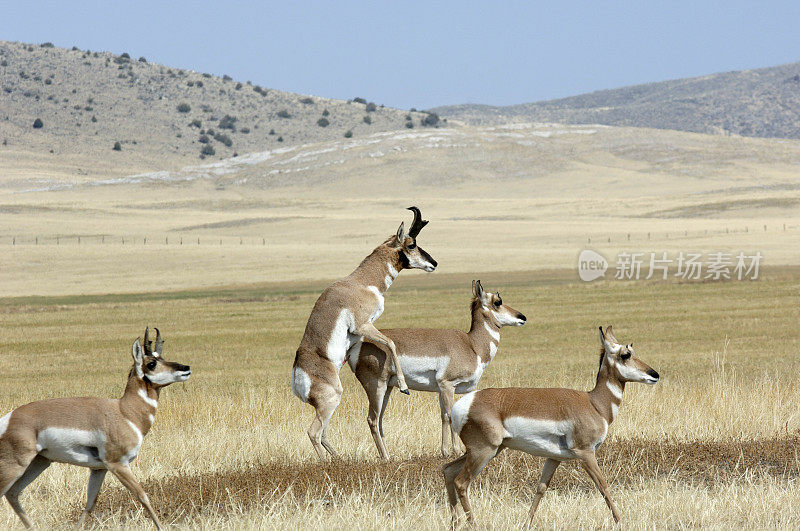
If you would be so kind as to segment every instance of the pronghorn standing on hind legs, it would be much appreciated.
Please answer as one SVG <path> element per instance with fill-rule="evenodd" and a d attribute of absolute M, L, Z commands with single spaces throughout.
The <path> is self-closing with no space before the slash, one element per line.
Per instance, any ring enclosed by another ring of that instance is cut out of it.
<path fill-rule="evenodd" d="M 416 268 L 430 272 L 435 270 L 437 262 L 416 243 L 417 234 L 429 221 L 423 220 L 418 207 L 409 207 L 414 213 L 414 222 L 407 233 L 403 222 L 396 233 L 382 243 L 348 276 L 335 282 L 322 293 L 314 305 L 294 361 L 291 376 L 291 387 L 295 395 L 315 408 L 315 416 L 307 433 L 320 459 L 324 458 L 323 448 L 336 457 L 336 452 L 327 438 L 327 428 L 332 415 L 339 403 L 343 391 L 338 372 L 350 356 L 357 355 L 363 341 L 374 343 L 387 351 L 397 371 L 398 386 L 403 393 L 409 393 L 393 341 L 378 330 L 372 323 L 384 312 L 384 295 L 401 270 Z"/>
<path fill-rule="evenodd" d="M 561 461 L 578 459 L 604 497 L 616 522 L 621 519 L 608 491 L 607 484 L 594 454 L 606 438 L 608 427 L 617 415 L 626 381 L 654 384 L 659 380 L 659 374 L 635 356 L 632 345 L 619 345 L 608 325 L 605 334 L 600 326 L 601 351 L 600 364 L 595 387 L 588 392 L 560 388 L 540 389 L 511 388 L 476 391 L 461 398 L 452 409 L 453 426 L 466 446 L 466 454 L 442 468 L 454 526 L 459 499 L 471 524 L 476 525 L 468 497 L 470 483 L 492 459 L 506 447 L 520 450 L 546 459 L 529 514 L 528 526 L 532 524 L 535 511 Z"/>
<path fill-rule="evenodd" d="M 503 303 L 499 293 L 485 292 L 479 280 L 473 282 L 473 298 L 471 304 L 471 326 L 468 333 L 460 330 L 414 329 L 389 329 L 381 331 L 395 343 L 406 380 L 412 390 L 439 392 L 442 426 L 441 454 L 447 456 L 449 450 L 456 454 L 460 451 L 458 437 L 452 429 L 450 415 L 455 393 L 463 394 L 474 390 L 485 369 L 494 358 L 498 350 L 501 327 L 506 326 L 523 326 L 527 320 L 524 315 Z M 368 423 L 380 456 L 389 460 L 383 437 L 382 419 L 393 386 L 398 385 L 398 380 L 383 351 L 371 344 L 367 344 L 349 358 L 350 365 L 368 395 L 369 403 Z"/>
<path fill-rule="evenodd" d="M 189 366 L 166 361 L 161 357 L 163 344 L 158 328 L 154 348 L 149 340 L 149 329 L 146 330 L 143 346 L 137 338 L 132 347 L 134 366 L 130 371 L 123 396 L 119 399 L 89 398 L 60 398 L 34 402 L 18 407 L 0 419 L 0 496 L 4 495 L 26 527 L 31 528 L 32 523 L 19 503 L 19 494 L 54 461 L 90 468 L 87 501 L 79 526 L 83 524 L 93 508 L 107 471 L 111 471 L 130 492 L 140 501 L 157 528 L 161 529 L 161 524 L 150 503 L 147 495 L 134 477 L 128 465 L 136 458 L 144 437 L 152 426 L 161 388 L 173 383 L 186 381 L 192 373 Z"/>

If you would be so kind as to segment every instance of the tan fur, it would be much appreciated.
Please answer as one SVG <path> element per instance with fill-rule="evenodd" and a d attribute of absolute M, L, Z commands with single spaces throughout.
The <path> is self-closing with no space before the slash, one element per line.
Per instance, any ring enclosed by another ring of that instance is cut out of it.
<path fill-rule="evenodd" d="M 543 389 L 504 388 L 482 390 L 464 398 L 465 402 L 454 406 L 453 415 L 461 423 L 460 436 L 466 447 L 466 455 L 444 466 L 443 470 L 454 526 L 457 521 L 456 509 L 459 499 L 471 524 L 476 525 L 469 501 L 469 487 L 471 482 L 494 456 L 507 447 L 516 448 L 529 453 L 547 458 L 536 491 L 529 515 L 528 526 L 532 524 L 534 513 L 554 473 L 561 461 L 578 459 L 604 497 L 616 522 L 621 518 L 609 493 L 606 481 L 596 461 L 595 452 L 605 439 L 608 427 L 614 419 L 614 411 L 619 407 L 626 380 L 653 384 L 659 379 L 658 374 L 634 355 L 632 345 L 618 345 L 609 327 L 605 333 L 601 330 L 602 356 L 595 387 L 587 392 L 559 388 Z"/>
<path fill-rule="evenodd" d="M 408 235 L 402 223 L 396 235 L 389 238 L 362 261 L 353 273 L 329 286 L 318 298 L 311 313 L 293 363 L 291 383 L 294 394 L 315 408 L 315 414 L 308 432 L 310 440 L 320 459 L 325 457 L 324 448 L 332 457 L 337 454 L 327 438 L 327 427 L 331 417 L 339 403 L 343 391 L 338 372 L 351 354 L 361 348 L 362 342 L 372 343 L 383 349 L 398 369 L 397 378 L 401 392 L 409 392 L 397 358 L 395 343 L 372 325 L 383 311 L 384 294 L 402 269 L 421 268 L 431 271 L 436 268 L 436 262 L 420 248 L 416 246 L 416 239 Z M 420 229 L 417 210 L 412 231 Z"/>
<path fill-rule="evenodd" d="M 128 464 L 135 458 L 144 437 L 151 428 L 161 388 L 175 381 L 185 381 L 191 372 L 189 367 L 163 360 L 159 351 L 151 352 L 148 340 L 143 353 L 138 338 L 133 346 L 134 368 L 130 371 L 124 394 L 120 399 L 92 398 L 88 397 L 51 399 L 34 402 L 18 407 L 10 413 L 6 429 L 0 436 L 0 494 L 5 496 L 26 527 L 32 527 L 32 523 L 19 503 L 19 496 L 23 489 L 54 461 L 70 463 L 92 469 L 86 506 L 81 519 L 81 525 L 91 512 L 106 472 L 110 470 L 140 501 L 159 530 L 161 525 L 145 493 L 128 468 Z M 77 432 L 79 437 L 90 437 L 92 442 L 82 446 L 71 437 Z M 162 383 L 155 384 L 150 377 Z"/>
<path fill-rule="evenodd" d="M 491 362 L 499 347 L 499 335 L 502 324 L 492 311 L 518 320 L 520 325 L 525 323 L 525 316 L 502 302 L 498 294 L 484 292 L 479 281 L 473 284 L 474 296 L 471 303 L 471 326 L 469 331 L 432 329 L 387 329 L 381 331 L 395 343 L 402 367 L 408 380 L 411 389 L 438 393 L 439 397 L 442 425 L 441 453 L 446 456 L 450 453 L 459 453 L 461 449 L 457 434 L 452 430 L 450 415 L 455 393 L 464 393 L 474 390 L 482 374 L 477 372 L 479 365 L 483 370 Z M 382 420 L 392 388 L 397 385 L 396 372 L 391 364 L 386 363 L 386 354 L 374 345 L 364 344 L 358 356 L 350 357 L 350 365 L 368 396 L 369 402 L 368 424 L 380 456 L 385 459 L 389 459 L 383 435 Z M 432 359 L 443 368 L 431 382 L 426 369 Z"/>

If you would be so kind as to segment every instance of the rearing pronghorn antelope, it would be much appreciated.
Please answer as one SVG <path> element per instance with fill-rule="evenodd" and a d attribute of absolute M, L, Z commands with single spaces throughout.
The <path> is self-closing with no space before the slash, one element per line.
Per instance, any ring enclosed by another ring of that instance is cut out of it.
<path fill-rule="evenodd" d="M 143 348 L 138 339 L 132 345 L 133 364 L 122 399 L 88 398 L 60 398 L 34 402 L 18 407 L 0 419 L 0 496 L 4 495 L 27 528 L 33 525 L 19 502 L 19 494 L 54 461 L 90 468 L 87 502 L 79 523 L 81 527 L 92 510 L 107 471 L 111 471 L 129 491 L 137 497 L 157 527 L 161 530 L 161 524 L 150 503 L 147 495 L 134 477 L 128 465 L 136 458 L 144 437 L 152 426 L 161 388 L 173 383 L 186 381 L 192 373 L 189 366 L 166 361 L 161 357 L 163 344 L 160 333 L 156 327 L 157 337 L 153 349 L 146 330 Z"/>
<path fill-rule="evenodd" d="M 441 453 L 448 456 L 448 445 L 453 452 L 459 452 L 460 443 L 451 425 L 450 415 L 455 393 L 463 394 L 474 390 L 485 369 L 497 353 L 501 328 L 508 325 L 521 326 L 527 321 L 524 315 L 503 303 L 499 293 L 485 292 L 479 280 L 473 282 L 473 298 L 471 304 L 471 326 L 468 333 L 460 330 L 414 329 L 385 329 L 381 331 L 395 343 L 404 375 L 409 386 L 413 390 L 438 392 L 442 419 L 442 434 Z M 368 396 L 369 402 L 368 423 L 380 456 L 389 460 L 383 437 L 382 420 L 392 388 L 398 384 L 393 367 L 388 362 L 385 353 L 374 345 L 366 344 L 349 357 L 349 363 Z"/>
<path fill-rule="evenodd" d="M 410 230 L 406 232 L 404 223 L 400 224 L 396 234 L 391 236 L 362 261 L 353 273 L 329 286 L 317 300 L 311 313 L 294 361 L 291 377 L 291 386 L 294 394 L 315 408 L 315 416 L 307 433 L 320 459 L 324 458 L 323 448 L 336 457 L 336 452 L 327 438 L 327 428 L 332 415 L 339 403 L 343 391 L 338 372 L 352 354 L 358 352 L 363 341 L 373 343 L 387 350 L 397 370 L 398 385 L 402 393 L 409 394 L 393 341 L 378 330 L 372 323 L 384 312 L 384 295 L 401 270 L 415 268 L 430 272 L 435 270 L 437 263 L 432 257 L 416 244 L 417 235 L 428 222 L 423 220 L 418 207 L 409 207 L 414 213 L 414 220 Z"/>
<path fill-rule="evenodd" d="M 476 391 L 461 398 L 452 408 L 452 423 L 466 446 L 466 454 L 442 468 L 454 525 L 459 498 L 471 525 L 475 525 L 468 494 L 470 484 L 492 458 L 508 446 L 546 459 L 530 511 L 528 525 L 532 522 L 537 507 L 561 461 L 578 459 L 604 497 L 616 522 L 621 518 L 608 492 L 606 481 L 596 461 L 595 453 L 606 437 L 608 428 L 618 412 L 626 382 L 656 384 L 659 374 L 635 356 L 632 344 L 621 346 L 614 337 L 610 325 L 604 333 L 600 326 L 601 354 L 595 388 L 588 392 L 560 388 L 540 389 L 511 388 Z"/>

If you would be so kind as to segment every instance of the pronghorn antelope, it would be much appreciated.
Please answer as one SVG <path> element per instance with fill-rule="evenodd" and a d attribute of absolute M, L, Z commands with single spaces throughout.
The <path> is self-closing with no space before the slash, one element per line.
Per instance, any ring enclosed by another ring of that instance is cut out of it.
<path fill-rule="evenodd" d="M 615 520 L 619 522 L 619 514 L 609 494 L 606 481 L 597 463 L 595 453 L 606 437 L 608 428 L 617 415 L 626 381 L 654 384 L 660 379 L 658 373 L 635 356 L 632 344 L 622 345 L 616 341 L 610 325 L 604 333 L 600 326 L 601 354 L 595 388 L 587 392 L 561 388 L 539 389 L 511 388 L 476 391 L 461 398 L 452 408 L 452 422 L 466 447 L 466 455 L 444 466 L 443 471 L 454 525 L 459 498 L 471 525 L 475 525 L 468 494 L 470 484 L 492 458 L 507 447 L 546 458 L 530 511 L 528 525 L 532 524 L 534 513 L 560 461 L 578 459 L 603 496 Z"/>
<path fill-rule="evenodd" d="M 471 304 L 471 326 L 469 331 L 426 329 L 389 329 L 380 331 L 395 342 L 403 372 L 411 390 L 438 392 L 442 419 L 442 436 L 441 453 L 448 456 L 448 445 L 453 452 L 460 452 L 458 438 L 451 426 L 450 415 L 455 393 L 463 394 L 474 390 L 485 369 L 497 353 L 501 328 L 508 325 L 521 326 L 527 321 L 524 315 L 503 303 L 499 293 L 485 292 L 479 280 L 473 282 L 473 298 Z M 382 419 L 392 388 L 398 384 L 398 380 L 383 351 L 371 344 L 366 344 L 350 356 L 349 363 L 368 396 L 369 402 L 368 423 L 380 456 L 385 459 L 389 458 L 383 437 Z"/>
<path fill-rule="evenodd" d="M 0 419 L 0 496 L 4 495 L 27 528 L 33 525 L 19 502 L 19 494 L 53 462 L 61 462 L 89 468 L 90 472 L 86 505 L 80 520 L 81 527 L 94 507 L 97 496 L 107 471 L 111 471 L 129 491 L 137 497 L 157 527 L 161 530 L 161 524 L 150 503 L 147 495 L 134 477 L 128 465 L 136 458 L 144 437 L 152 426 L 161 388 L 173 383 L 186 381 L 192 373 L 189 366 L 166 361 L 161 357 L 163 342 L 158 328 L 154 348 L 149 340 L 149 328 L 141 345 L 138 338 L 132 345 L 133 364 L 123 396 L 119 399 L 91 398 L 60 398 L 34 402 L 18 407 Z"/>
<path fill-rule="evenodd" d="M 327 428 L 332 415 L 339 403 L 343 391 L 338 373 L 349 357 L 358 353 L 363 341 L 373 343 L 386 350 L 397 370 L 398 388 L 405 394 L 409 393 L 398 359 L 394 342 L 372 324 L 384 311 L 384 295 L 401 270 L 415 268 L 430 272 L 435 270 L 437 262 L 416 243 L 417 234 L 429 221 L 423 220 L 418 207 L 409 207 L 414 213 L 414 221 L 408 233 L 403 222 L 396 233 L 372 251 L 350 275 L 334 283 L 324 291 L 314 305 L 294 360 L 291 378 L 291 387 L 295 395 L 315 408 L 315 416 L 307 433 L 320 459 L 324 458 L 323 448 L 336 457 L 336 452 L 327 438 Z"/>

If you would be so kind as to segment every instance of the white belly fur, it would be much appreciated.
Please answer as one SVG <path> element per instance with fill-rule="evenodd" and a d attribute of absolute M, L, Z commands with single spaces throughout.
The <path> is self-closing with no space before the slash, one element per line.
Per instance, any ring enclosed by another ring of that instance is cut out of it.
<path fill-rule="evenodd" d="M 40 431 L 37 437 L 37 451 L 44 457 L 53 461 L 93 468 L 104 468 L 106 436 L 102 430 L 93 430 L 89 431 L 67 428 L 59 428 L 51 427 Z"/>
<path fill-rule="evenodd" d="M 439 390 L 438 381 L 442 379 L 449 363 L 450 358 L 446 357 L 416 357 L 399 355 L 399 359 L 408 387 L 413 390 L 434 392 Z M 392 376 L 389 381 L 388 386 L 397 386 L 397 380 L 396 376 Z"/>
<path fill-rule="evenodd" d="M 507 433 L 503 443 L 507 447 L 517 449 L 533 455 L 558 459 L 569 459 L 575 457 L 571 449 L 573 445 L 573 425 L 571 421 L 558 421 L 535 419 L 523 417 L 509 417 L 504 422 L 504 427 Z"/>
<path fill-rule="evenodd" d="M 14 412 L 12 411 L 7 414 L 1 418 L 0 419 L 0 438 L 2 437 L 6 430 L 7 430 L 11 414 Z"/>

